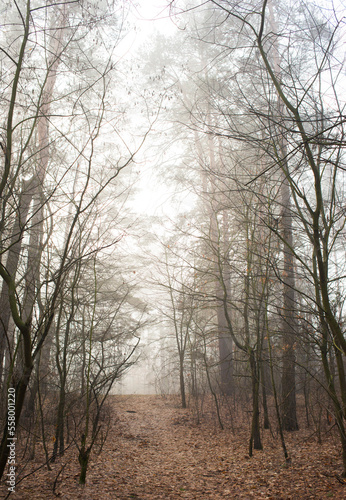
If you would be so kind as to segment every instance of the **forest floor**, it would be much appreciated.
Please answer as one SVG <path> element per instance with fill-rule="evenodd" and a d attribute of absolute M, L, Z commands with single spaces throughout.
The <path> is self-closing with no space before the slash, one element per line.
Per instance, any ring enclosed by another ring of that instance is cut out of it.
<path fill-rule="evenodd" d="M 287 435 L 287 447 L 293 462 L 286 466 L 278 437 L 270 431 L 264 431 L 263 437 L 264 451 L 255 451 L 251 459 L 248 455 L 248 430 L 238 430 L 237 421 L 222 431 L 217 425 L 217 419 L 206 416 L 199 425 L 193 410 L 179 408 L 179 401 L 175 397 L 145 396 L 112 396 L 110 400 L 112 419 L 108 437 L 100 454 L 92 453 L 85 486 L 78 486 L 79 466 L 76 448 L 72 446 L 66 454 L 53 464 L 51 471 L 44 467 L 22 480 L 16 487 L 15 493 L 10 495 L 10 499 L 40 500 L 61 499 L 71 500 L 184 499 L 293 499 L 346 499 L 346 486 L 340 476 L 341 466 L 340 451 L 337 439 L 330 431 L 319 445 L 313 432 L 301 431 Z M 3 482 L 0 486 L 0 497 L 5 499 L 7 487 Z M 39 463 L 39 452 L 35 461 Z"/>

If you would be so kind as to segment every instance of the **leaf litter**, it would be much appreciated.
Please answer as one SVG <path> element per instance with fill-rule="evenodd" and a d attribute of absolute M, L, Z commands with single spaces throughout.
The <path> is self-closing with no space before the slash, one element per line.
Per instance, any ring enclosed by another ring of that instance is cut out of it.
<path fill-rule="evenodd" d="M 307 430 L 288 434 L 286 438 L 292 461 L 291 465 L 286 466 L 278 439 L 268 430 L 263 433 L 264 451 L 255 451 L 253 457 L 247 456 L 248 432 L 247 423 L 241 422 L 223 430 L 216 427 L 214 418 L 205 418 L 198 425 L 192 410 L 179 408 L 179 400 L 175 397 L 130 395 L 132 396 L 112 396 L 110 400 L 113 416 L 107 440 L 100 454 L 92 453 L 85 486 L 78 485 L 79 469 L 77 449 L 72 447 L 52 465 L 51 472 L 45 466 L 27 477 L 16 486 L 16 492 L 9 498 L 29 500 L 46 500 L 51 499 L 82 500 L 179 499 L 271 499 L 290 500 L 313 499 L 344 499 L 346 495 L 346 486 L 340 476 L 341 466 L 340 451 L 337 439 L 327 436 L 322 444 L 318 444 L 317 439 L 310 439 Z M 5 497 L 7 488 L 3 481 L 0 486 L 1 499 Z M 38 466 L 40 457 L 38 452 L 32 467 Z"/>

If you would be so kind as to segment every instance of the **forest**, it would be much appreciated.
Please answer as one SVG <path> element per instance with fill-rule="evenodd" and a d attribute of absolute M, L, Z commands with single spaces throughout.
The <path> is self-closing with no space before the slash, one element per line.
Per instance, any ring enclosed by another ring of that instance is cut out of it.
<path fill-rule="evenodd" d="M 345 8 L 336 0 L 3 0 L 0 11 L 0 493 L 5 498 L 102 498 L 126 499 L 135 498 L 280 498 L 285 499 L 344 498 L 346 481 L 346 338 L 345 334 L 346 222 L 346 25 Z M 197 460 L 203 450 L 205 465 Z"/>

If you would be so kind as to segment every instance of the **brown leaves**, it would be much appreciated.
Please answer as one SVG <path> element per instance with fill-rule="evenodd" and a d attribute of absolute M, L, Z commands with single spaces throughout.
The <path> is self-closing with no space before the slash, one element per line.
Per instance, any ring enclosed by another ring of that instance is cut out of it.
<path fill-rule="evenodd" d="M 287 435 L 288 444 L 292 458 L 292 466 L 286 467 L 278 441 L 266 430 L 264 436 L 265 451 L 256 452 L 251 459 L 246 455 L 247 445 L 247 432 L 239 429 L 247 425 L 244 420 L 234 436 L 229 430 L 219 431 L 211 418 L 197 426 L 190 411 L 177 408 L 175 398 L 162 398 L 158 396 L 113 396 L 113 404 L 116 415 L 106 443 L 100 456 L 92 455 L 86 484 L 83 488 L 78 485 L 79 472 L 77 450 L 72 448 L 59 462 L 55 463 L 52 472 L 42 469 L 18 485 L 15 498 L 36 500 L 40 499 L 91 500 L 127 500 L 137 498 L 142 500 L 175 499 L 271 499 L 275 500 L 326 499 L 344 499 L 346 486 L 337 480 L 337 474 L 341 468 L 338 448 L 331 440 L 319 446 L 315 440 L 306 440 L 303 431 Z M 52 492 L 53 483 L 63 464 L 69 461 L 57 482 L 56 497 Z M 6 491 L 1 485 L 0 496 Z"/>

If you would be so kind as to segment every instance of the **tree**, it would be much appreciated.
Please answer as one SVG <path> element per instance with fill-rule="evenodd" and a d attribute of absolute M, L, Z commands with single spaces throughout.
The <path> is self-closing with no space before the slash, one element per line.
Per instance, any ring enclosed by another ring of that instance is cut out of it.
<path fill-rule="evenodd" d="M 109 138 L 114 154 L 110 154 L 100 132 L 108 133 L 121 124 L 118 111 L 108 106 L 110 74 L 114 69 L 112 58 L 115 40 L 102 35 L 110 34 L 111 28 L 105 23 L 106 17 L 101 7 L 76 3 L 55 3 L 42 6 L 28 0 L 13 5 L 9 12 L 8 24 L 17 27 L 9 30 L 1 51 L 7 80 L 2 103 L 6 121 L 2 146 L 4 161 L 0 182 L 1 204 L 1 250 L 0 275 L 2 279 L 2 299 L 5 306 L 1 311 L 1 364 L 5 352 L 6 370 L 2 378 L 3 388 L 14 387 L 16 392 L 15 421 L 18 425 L 34 366 L 55 323 L 55 313 L 61 309 L 70 277 L 78 278 L 83 262 L 103 249 L 114 246 L 122 232 L 106 238 L 103 232 L 93 239 L 98 227 L 90 227 L 89 223 L 105 218 L 106 211 L 101 215 L 97 203 L 104 193 L 115 188 L 118 175 L 129 165 L 143 142 L 143 137 L 134 146 L 122 139 L 117 143 Z M 4 470 L 8 454 L 8 426 L 5 420 L 0 453 L 0 475 Z M 66 334 L 75 315 L 73 300 L 68 311 L 66 300 Z M 89 237 L 89 242 L 81 240 L 84 229 Z M 96 32 L 98 36 L 98 44 L 91 45 Z"/>
<path fill-rule="evenodd" d="M 225 121 L 210 129 L 210 133 L 259 146 L 271 159 L 271 163 L 262 172 L 280 169 L 289 187 L 292 203 L 290 210 L 295 222 L 294 233 L 302 236 L 304 244 L 294 246 L 287 228 L 281 233 L 273 223 L 268 225 L 307 274 L 315 287 L 314 297 L 303 296 L 312 306 L 324 330 L 321 355 L 328 384 L 328 391 L 332 398 L 341 439 L 345 464 L 345 436 L 344 421 L 345 379 L 341 358 L 345 351 L 345 342 L 342 328 L 331 305 L 333 301 L 335 284 L 343 280 L 343 266 L 336 266 L 331 260 L 332 248 L 337 248 L 338 258 L 343 253 L 341 241 L 345 220 L 341 207 L 344 196 L 341 187 L 344 174 L 344 156 L 342 152 L 344 125 L 339 89 L 338 76 L 343 63 L 335 66 L 338 42 L 343 26 L 334 9 L 328 17 L 318 9 L 305 6 L 296 14 L 286 6 L 276 4 L 276 13 L 278 17 L 278 29 L 273 31 L 273 26 L 267 16 L 269 3 L 265 0 L 259 11 L 251 4 L 242 5 L 227 1 L 210 1 L 225 16 L 216 27 L 221 31 L 227 20 L 233 19 L 233 29 L 239 29 L 242 41 L 247 41 L 247 53 L 235 43 L 229 45 L 228 54 L 235 56 L 243 69 L 245 63 L 251 66 L 253 52 L 259 55 L 260 80 L 256 80 L 259 86 L 248 85 L 241 87 L 243 72 L 234 73 L 233 88 L 238 89 L 246 106 L 247 113 L 258 126 L 243 128 L 244 120 L 238 121 L 235 114 L 224 113 Z M 337 393 L 324 352 L 327 338 L 331 339 L 339 358 L 338 371 L 341 402 Z M 284 274 L 285 282 L 294 291 L 297 285 Z M 292 312 L 295 301 L 293 294 L 285 308 Z M 325 91 L 327 84 L 332 91 L 330 98 L 326 100 Z M 289 352 L 291 357 L 294 344 L 290 341 Z M 280 73 L 277 66 L 277 56 L 279 50 Z M 283 130 L 286 144 L 282 147 L 282 134 Z M 307 250 L 311 252 L 309 258 L 305 260 Z M 292 43 L 297 35 L 299 44 Z M 288 202 L 287 195 L 283 202 Z"/>

